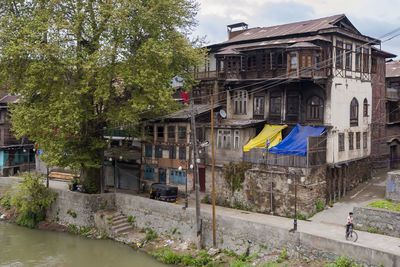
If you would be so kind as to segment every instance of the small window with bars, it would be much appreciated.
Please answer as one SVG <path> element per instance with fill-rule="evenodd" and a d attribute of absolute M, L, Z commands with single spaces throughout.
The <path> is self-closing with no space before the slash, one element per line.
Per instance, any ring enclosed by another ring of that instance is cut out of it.
<path fill-rule="evenodd" d="M 361 133 L 360 132 L 356 132 L 356 149 L 360 149 L 361 135 Z"/>
<path fill-rule="evenodd" d="M 345 150 L 345 146 L 344 141 L 345 143 L 345 138 L 344 133 L 339 133 L 338 137 L 338 141 L 339 151 L 343 151 Z"/>
<path fill-rule="evenodd" d="M 349 150 L 354 150 L 354 134 L 353 132 L 349 132 L 348 134 Z"/>

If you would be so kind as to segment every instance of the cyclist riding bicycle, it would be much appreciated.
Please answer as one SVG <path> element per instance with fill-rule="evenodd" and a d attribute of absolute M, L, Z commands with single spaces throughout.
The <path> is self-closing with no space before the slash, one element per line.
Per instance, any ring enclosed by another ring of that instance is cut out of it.
<path fill-rule="evenodd" d="M 353 212 L 349 212 L 349 216 L 347 217 L 346 230 L 346 237 L 347 237 L 351 226 L 352 229 L 353 227 Z"/>

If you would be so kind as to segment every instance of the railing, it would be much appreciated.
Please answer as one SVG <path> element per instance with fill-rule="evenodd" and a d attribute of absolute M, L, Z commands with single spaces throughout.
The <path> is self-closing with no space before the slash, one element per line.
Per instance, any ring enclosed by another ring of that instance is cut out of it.
<path fill-rule="evenodd" d="M 243 161 L 260 164 L 274 165 L 278 166 L 301 167 L 305 167 L 318 166 L 322 165 L 326 163 L 326 136 L 319 136 L 313 137 L 309 136 L 308 139 L 308 144 L 307 153 L 305 156 L 295 155 L 289 155 L 277 154 L 268 152 L 265 148 L 254 148 L 247 152 L 243 152 Z"/>

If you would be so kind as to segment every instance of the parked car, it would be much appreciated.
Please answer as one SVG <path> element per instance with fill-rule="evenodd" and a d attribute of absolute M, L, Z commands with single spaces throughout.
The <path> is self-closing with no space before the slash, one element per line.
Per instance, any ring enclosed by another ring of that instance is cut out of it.
<path fill-rule="evenodd" d="M 150 192 L 150 198 L 162 201 L 171 202 L 175 202 L 177 201 L 178 187 L 159 183 L 154 183 L 151 185 Z"/>

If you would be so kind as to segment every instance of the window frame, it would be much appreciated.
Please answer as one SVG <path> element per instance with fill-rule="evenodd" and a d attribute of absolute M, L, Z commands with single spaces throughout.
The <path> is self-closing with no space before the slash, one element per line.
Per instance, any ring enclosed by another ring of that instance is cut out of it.
<path fill-rule="evenodd" d="M 154 154 L 155 154 L 155 158 L 162 158 L 163 152 L 163 146 L 161 145 L 155 145 L 155 149 Z"/>
<path fill-rule="evenodd" d="M 186 147 L 184 146 L 179 146 L 178 151 L 178 156 L 179 160 L 186 160 Z"/>
<path fill-rule="evenodd" d="M 170 139 L 174 139 L 175 141 L 176 133 L 176 126 L 171 126 L 171 125 L 167 127 L 167 138 Z M 172 132 L 171 130 L 172 128 Z"/>
<path fill-rule="evenodd" d="M 343 51 L 344 51 L 343 46 L 343 42 L 341 41 L 336 41 L 336 53 L 335 58 L 336 56 L 335 64 L 335 68 L 338 69 L 343 69 Z"/>
<path fill-rule="evenodd" d="M 254 96 L 253 105 L 253 115 L 260 116 L 264 116 L 265 112 L 265 97 L 263 96 Z"/>
<path fill-rule="evenodd" d="M 239 115 L 246 115 L 247 113 L 247 108 L 248 94 L 247 90 L 235 90 L 233 93 L 233 98 L 234 114 Z"/>
<path fill-rule="evenodd" d="M 356 132 L 356 149 L 360 149 L 361 147 L 361 134 L 360 132 Z"/>
<path fill-rule="evenodd" d="M 297 53 L 291 53 L 289 57 L 289 68 L 291 71 L 296 70 L 297 70 L 298 64 L 298 62 Z"/>
<path fill-rule="evenodd" d="M 314 95 L 310 97 L 309 98 L 306 103 L 306 115 L 307 121 L 323 121 L 324 115 L 324 100 L 320 97 L 318 95 Z M 313 104 L 313 100 L 318 100 L 318 104 Z"/>
<path fill-rule="evenodd" d="M 187 137 L 187 127 L 183 126 L 178 126 L 178 139 L 181 140 L 185 140 Z M 184 134 L 184 135 L 182 134 L 183 132 Z"/>
<path fill-rule="evenodd" d="M 359 112 L 359 104 L 357 98 L 354 97 L 351 101 L 350 106 L 350 127 L 357 126 L 358 126 Z"/>
<path fill-rule="evenodd" d="M 349 150 L 354 150 L 354 132 L 348 132 L 348 142 Z"/>
<path fill-rule="evenodd" d="M 239 149 L 240 145 L 240 131 L 238 130 L 234 130 L 234 146 L 233 146 L 235 150 Z"/>
<path fill-rule="evenodd" d="M 369 117 L 368 108 L 369 107 L 368 100 L 365 98 L 363 102 L 363 117 Z"/>
<path fill-rule="evenodd" d="M 152 152 L 154 151 L 152 151 L 153 147 L 152 144 L 145 144 L 145 157 L 151 158 L 153 154 Z"/>
<path fill-rule="evenodd" d="M 367 149 L 368 147 L 368 134 L 367 132 L 363 132 L 363 149 Z"/>
<path fill-rule="evenodd" d="M 229 150 L 231 149 L 231 145 L 232 131 L 229 129 L 218 129 L 217 134 L 217 148 L 220 149 L 224 149 Z"/>
<path fill-rule="evenodd" d="M 352 70 L 352 51 L 353 45 L 348 43 L 346 43 L 345 46 L 345 52 L 346 50 L 345 59 L 345 69 L 348 70 Z"/>
<path fill-rule="evenodd" d="M 338 136 L 338 151 L 340 152 L 345 151 L 345 134 L 343 133 L 339 133 Z"/>

